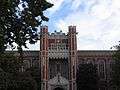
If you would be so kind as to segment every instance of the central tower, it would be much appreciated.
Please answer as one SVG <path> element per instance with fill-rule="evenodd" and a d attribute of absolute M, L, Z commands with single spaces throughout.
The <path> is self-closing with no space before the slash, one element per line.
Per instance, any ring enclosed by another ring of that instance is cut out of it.
<path fill-rule="evenodd" d="M 59 90 L 76 90 L 76 67 L 77 53 L 77 49 L 76 32 L 76 26 L 69 26 L 68 28 L 68 32 L 67 34 L 63 33 L 61 32 L 63 31 L 51 33 L 48 32 L 48 28 L 47 26 L 43 26 L 41 27 L 40 36 L 40 55 L 41 73 L 41 82 L 42 80 L 41 87 L 42 85 L 41 90 L 57 90 L 57 88 L 62 88 Z"/>

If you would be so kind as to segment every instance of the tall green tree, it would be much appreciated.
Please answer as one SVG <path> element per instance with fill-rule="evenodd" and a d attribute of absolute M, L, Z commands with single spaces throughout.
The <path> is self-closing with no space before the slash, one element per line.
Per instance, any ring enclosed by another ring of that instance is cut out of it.
<path fill-rule="evenodd" d="M 22 55 L 22 47 L 23 47 L 27 48 L 26 43 L 28 42 L 31 44 L 33 44 L 37 42 L 39 34 L 37 27 L 41 25 L 42 21 L 48 21 L 49 19 L 44 15 L 44 11 L 49 8 L 53 6 L 53 5 L 49 3 L 45 0 L 0 0 L 0 68 L 4 71 L 0 73 L 1 74 L 7 73 L 6 75 L 10 76 L 11 77 L 7 80 L 10 81 L 12 81 L 13 85 L 12 83 L 11 87 L 18 84 L 16 84 L 17 79 L 15 79 L 15 75 L 12 74 L 14 74 L 18 71 L 19 63 L 14 57 L 13 55 L 11 58 L 11 55 L 2 54 L 9 45 L 12 49 L 17 48 L 20 54 Z M 29 84 L 31 82 L 26 83 L 28 79 L 26 75 L 25 78 L 19 80 L 24 80 L 27 85 L 29 85 L 28 84 L 32 86 L 33 83 Z M 30 77 L 29 77 L 29 81 L 35 81 Z M 0 77 L 1 78 L 5 77 L 4 76 L 3 74 L 3 77 Z M 15 45 L 16 43 L 17 47 Z M 5 84 L 3 85 L 7 86 Z M 19 75 L 18 77 L 20 78 Z M 6 83 L 8 82 L 4 82 Z M 8 86 L 7 88 L 9 88 Z"/>
<path fill-rule="evenodd" d="M 21 65 L 17 57 L 14 56 L 14 54 L 15 53 L 7 52 L 3 54 L 0 54 L 0 88 L 1 86 L 0 90 L 14 90 L 16 89 L 12 89 L 17 86 L 17 83 L 14 81 L 16 81 L 15 78 L 16 74 L 18 73 L 21 66 L 19 65 Z"/>
<path fill-rule="evenodd" d="M 33 77 L 27 72 L 19 72 L 16 76 L 15 80 L 17 84 L 17 87 L 15 87 L 16 89 L 14 90 L 39 90 L 37 88 L 37 84 Z"/>
<path fill-rule="evenodd" d="M 0 68 L 0 90 L 7 90 L 7 88 L 10 82 L 9 75 L 9 74 L 5 72 Z"/>
<path fill-rule="evenodd" d="M 17 44 L 17 50 L 22 51 L 22 47 L 23 47 L 27 48 L 26 43 L 29 42 L 30 44 L 34 44 L 38 39 L 38 33 L 39 35 L 37 28 L 40 24 L 41 26 L 42 21 L 48 21 L 48 19 L 44 14 L 43 12 L 47 9 L 53 6 L 45 0 L 0 0 L 0 43 L 0 52 L 4 52 L 7 47 L 9 46 L 13 49 L 16 48 L 14 45 L 15 44 Z"/>
<path fill-rule="evenodd" d="M 115 48 L 117 49 L 113 54 L 113 59 L 114 61 L 112 67 L 112 73 L 113 71 L 112 75 L 112 79 L 113 85 L 117 86 L 118 90 L 120 90 L 120 44 L 118 45 L 116 45 Z"/>
<path fill-rule="evenodd" d="M 0 90 L 2 89 L 3 90 L 40 90 L 40 81 L 41 83 L 40 76 L 40 69 L 38 68 L 31 68 L 24 72 L 20 72 L 19 70 L 21 67 L 21 63 L 18 58 L 15 57 L 14 53 L 9 52 L 5 52 L 7 53 L 2 54 L 0 61 L 0 88 L 1 86 Z"/>
<path fill-rule="evenodd" d="M 21 66 L 22 62 L 20 62 L 19 58 L 16 57 L 13 52 L 7 52 L 5 53 L 0 55 L 0 68 L 7 73 L 16 74 L 18 71 L 19 73 L 19 70 Z"/>
<path fill-rule="evenodd" d="M 91 64 L 80 64 L 78 67 L 76 76 L 77 90 L 98 90 L 98 78 L 99 80 L 96 66 L 90 63 Z"/>
<path fill-rule="evenodd" d="M 36 81 L 37 85 L 37 90 L 41 90 L 41 75 L 40 68 L 38 67 L 33 67 L 29 68 L 25 71 L 30 74 L 32 78 Z"/>

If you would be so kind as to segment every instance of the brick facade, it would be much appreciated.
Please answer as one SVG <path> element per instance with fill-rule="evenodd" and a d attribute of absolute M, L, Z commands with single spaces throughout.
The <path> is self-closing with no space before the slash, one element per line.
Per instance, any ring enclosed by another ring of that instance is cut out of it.
<path fill-rule="evenodd" d="M 77 50 L 76 27 L 74 26 L 69 26 L 68 29 L 68 33 L 66 34 L 61 31 L 59 32 L 50 33 L 48 32 L 48 28 L 47 26 L 43 26 L 41 27 L 40 36 L 40 51 L 24 51 L 24 60 L 26 64 L 25 64 L 24 68 L 29 67 L 36 66 L 40 67 L 41 71 L 41 81 L 42 79 L 41 86 L 41 90 L 56 90 L 56 88 L 63 88 L 63 90 L 76 90 L 76 70 L 78 65 L 84 63 L 92 63 L 96 65 L 97 65 L 98 70 L 98 74 L 100 78 L 99 85 L 100 90 L 112 90 L 112 88 L 114 88 L 111 84 L 111 75 L 112 69 L 111 71 L 111 66 L 113 62 L 112 57 L 113 51 L 91 50 Z"/>

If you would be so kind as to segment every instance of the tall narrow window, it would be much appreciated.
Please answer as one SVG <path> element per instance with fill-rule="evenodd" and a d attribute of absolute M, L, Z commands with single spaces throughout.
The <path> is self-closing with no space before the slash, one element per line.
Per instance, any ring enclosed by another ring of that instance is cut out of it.
<path fill-rule="evenodd" d="M 61 72 L 60 71 L 60 64 L 58 62 L 57 67 L 57 73 Z"/>
<path fill-rule="evenodd" d="M 45 66 L 43 64 L 43 72 L 42 70 L 43 76 L 43 80 L 45 77 Z"/>
<path fill-rule="evenodd" d="M 75 66 L 73 66 L 73 78 L 75 78 Z"/>
<path fill-rule="evenodd" d="M 105 71 L 104 62 L 100 62 L 99 67 L 99 74 L 101 78 L 105 78 Z"/>
<path fill-rule="evenodd" d="M 113 70 L 113 62 L 111 60 L 109 63 L 109 72 L 110 78 L 112 78 Z"/>

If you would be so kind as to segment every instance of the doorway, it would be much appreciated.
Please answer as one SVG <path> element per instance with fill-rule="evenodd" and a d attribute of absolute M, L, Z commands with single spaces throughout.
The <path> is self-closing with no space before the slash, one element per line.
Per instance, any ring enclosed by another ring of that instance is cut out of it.
<path fill-rule="evenodd" d="M 58 87 L 53 90 L 65 90 L 63 88 L 59 87 Z"/>

